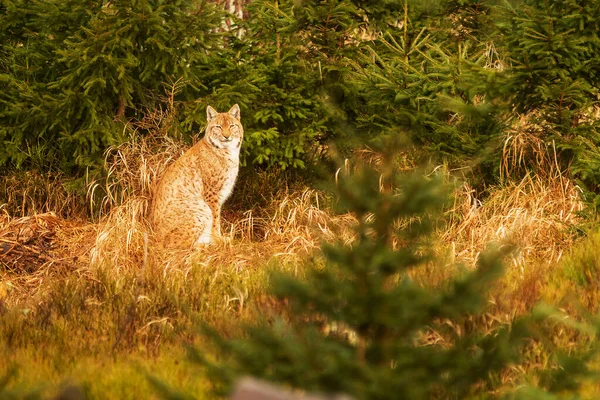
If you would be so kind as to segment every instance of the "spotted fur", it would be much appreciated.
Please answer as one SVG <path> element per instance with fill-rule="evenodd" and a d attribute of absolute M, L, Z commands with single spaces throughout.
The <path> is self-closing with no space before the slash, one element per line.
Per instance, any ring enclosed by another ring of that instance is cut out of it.
<path fill-rule="evenodd" d="M 218 113 L 211 106 L 207 107 L 207 125 L 204 137 L 167 168 L 155 191 L 150 213 L 150 218 L 157 242 L 167 248 L 190 248 L 211 243 L 215 236 L 220 236 L 220 217 L 223 204 L 231 194 L 235 183 L 239 168 L 239 154 L 244 132 L 240 119 L 240 109 L 236 103 L 227 113 Z"/>

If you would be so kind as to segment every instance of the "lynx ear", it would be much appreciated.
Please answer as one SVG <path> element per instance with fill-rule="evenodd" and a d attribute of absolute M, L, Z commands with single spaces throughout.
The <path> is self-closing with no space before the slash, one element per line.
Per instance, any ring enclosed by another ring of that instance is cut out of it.
<path fill-rule="evenodd" d="M 207 122 L 209 122 L 217 116 L 217 111 L 209 105 L 207 107 Z"/>
<path fill-rule="evenodd" d="M 235 118 L 239 120 L 240 118 L 240 109 L 237 103 L 229 110 L 229 114 L 233 116 Z"/>

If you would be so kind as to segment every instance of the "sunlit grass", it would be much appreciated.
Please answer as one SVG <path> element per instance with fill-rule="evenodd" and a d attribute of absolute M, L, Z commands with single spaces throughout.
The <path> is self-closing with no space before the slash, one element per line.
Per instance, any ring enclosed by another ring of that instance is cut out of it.
<path fill-rule="evenodd" d="M 23 348 L 10 352 L 3 351 L 0 354 L 5 360 L 8 356 L 13 365 L 19 366 L 7 388 L 9 390 L 18 388 L 21 393 L 40 391 L 44 398 L 52 398 L 70 385 L 78 387 L 88 398 L 107 399 L 148 399 L 159 398 L 157 391 L 147 376 L 151 376 L 171 386 L 180 388 L 198 399 L 211 399 L 207 394 L 210 388 L 210 381 L 203 379 L 202 370 L 190 364 L 187 360 L 185 351 L 181 346 L 169 345 L 164 347 L 159 354 L 154 356 L 141 352 L 118 352 L 101 355 L 80 355 L 76 357 L 66 357 L 57 351 L 38 352 L 31 347 Z M 9 364 L 4 364 L 0 369 L 0 376 L 4 375 Z"/>
<path fill-rule="evenodd" d="M 274 173 L 257 173 L 250 178 L 242 177 L 233 199 L 226 206 L 222 230 L 225 236 L 212 246 L 188 251 L 163 251 L 154 245 L 152 231 L 145 218 L 157 178 L 168 164 L 183 150 L 183 145 L 169 139 L 158 122 L 148 118 L 144 123 L 156 125 L 157 135 L 133 140 L 107 152 L 107 182 L 92 182 L 89 189 L 89 208 L 100 212 L 85 222 L 79 212 L 70 219 L 64 209 L 51 210 L 60 202 L 75 208 L 54 181 L 46 182 L 40 190 L 51 192 L 55 186 L 60 193 L 50 195 L 48 202 L 35 207 L 38 190 L 26 187 L 40 182 L 24 180 L 21 192 L 12 198 L 23 199 L 26 208 L 4 207 L 0 217 L 0 347 L 0 377 L 16 364 L 20 372 L 8 386 L 22 390 L 42 389 L 45 396 L 52 396 L 68 383 L 77 384 L 91 398 L 152 398 L 158 396 L 146 374 L 202 399 L 207 398 L 210 385 L 201 372 L 185 362 L 184 345 L 203 346 L 196 327 L 202 323 L 209 323 L 225 336 L 238 334 L 243 323 L 255 321 L 270 311 L 281 311 L 286 307 L 269 294 L 269 271 L 285 271 L 301 279 L 309 263 L 321 263 L 320 242 L 338 239 L 351 244 L 354 239 L 351 227 L 356 222 L 353 216 L 332 211 L 330 194 L 306 187 L 275 187 L 280 178 Z M 596 312 L 599 304 L 597 275 L 600 241 L 596 233 L 581 241 L 576 232 L 583 207 L 580 189 L 553 165 L 551 156 L 540 154 L 534 159 L 547 174 L 522 173 L 520 161 L 529 152 L 541 151 L 541 146 L 527 151 L 527 134 L 506 143 L 502 183 L 489 189 L 486 197 L 477 198 L 467 182 L 456 186 L 453 205 L 445 211 L 446 222 L 433 239 L 437 260 L 411 272 L 412 277 L 425 285 L 442 285 L 462 269 L 473 269 L 479 254 L 491 243 L 513 249 L 507 254 L 505 276 L 489 289 L 489 311 L 476 320 L 466 322 L 455 330 L 478 329 L 490 334 L 531 309 L 542 300 L 562 307 L 568 298 L 577 298 L 583 309 Z M 534 376 L 532 371 L 547 368 L 551 362 L 544 351 L 533 344 L 527 349 L 526 363 L 508 370 L 498 378 L 506 385 Z M 557 344 L 567 349 L 577 347 L 579 338 L 568 332 L 557 332 Z M 373 150 L 359 153 L 362 160 L 377 165 L 379 157 Z M 444 339 L 432 329 L 423 340 L 442 344 Z M 571 302 L 568 311 L 581 313 Z"/>

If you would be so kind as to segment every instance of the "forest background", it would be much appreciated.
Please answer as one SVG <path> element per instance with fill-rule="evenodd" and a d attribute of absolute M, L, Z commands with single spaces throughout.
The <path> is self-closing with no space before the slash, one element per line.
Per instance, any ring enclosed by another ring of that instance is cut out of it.
<path fill-rule="evenodd" d="M 595 382 L 600 238 L 594 228 L 600 189 L 599 81 L 600 77 L 600 1 L 489 0 L 389 1 L 251 1 L 247 2 L 163 1 L 2 0 L 0 7 L 0 320 L 1 395 L 52 397 L 68 383 L 89 398 L 143 398 L 156 395 L 175 396 L 173 387 L 194 397 L 209 398 L 227 393 L 240 375 L 250 374 L 302 389 L 349 393 L 357 398 L 441 397 L 590 395 L 600 390 Z M 155 252 L 145 217 L 153 186 L 166 166 L 201 135 L 208 103 L 220 111 L 239 103 L 245 131 L 240 178 L 225 215 L 228 240 L 190 254 Z M 303 354 L 328 354 L 321 359 L 305 358 Z"/>

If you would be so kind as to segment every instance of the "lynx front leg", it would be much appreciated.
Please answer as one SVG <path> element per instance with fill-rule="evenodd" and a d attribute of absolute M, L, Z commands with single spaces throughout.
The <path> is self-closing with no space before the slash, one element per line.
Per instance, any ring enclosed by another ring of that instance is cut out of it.
<path fill-rule="evenodd" d="M 201 246 L 209 244 L 212 242 L 212 235 L 214 222 L 213 213 L 210 207 L 205 203 L 200 207 L 201 213 L 197 217 L 197 226 L 199 227 L 198 231 L 199 235 L 194 244 L 194 246 Z"/>
<path fill-rule="evenodd" d="M 221 212 L 221 206 L 213 199 L 211 197 L 207 203 L 211 210 L 213 218 L 212 221 L 212 234 L 213 238 L 221 238 L 221 230 L 220 228 L 221 220 L 220 216 Z"/>
<path fill-rule="evenodd" d="M 195 243 L 195 246 L 200 246 L 210 244 L 212 241 L 212 224 L 207 224 L 205 228 L 202 232 L 200 236 L 198 238 Z"/>
<path fill-rule="evenodd" d="M 215 212 L 214 215 L 213 234 L 217 237 L 221 238 L 221 207 L 218 207 Z"/>

